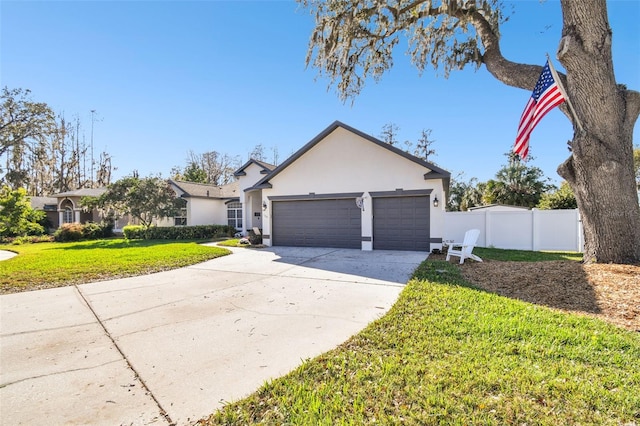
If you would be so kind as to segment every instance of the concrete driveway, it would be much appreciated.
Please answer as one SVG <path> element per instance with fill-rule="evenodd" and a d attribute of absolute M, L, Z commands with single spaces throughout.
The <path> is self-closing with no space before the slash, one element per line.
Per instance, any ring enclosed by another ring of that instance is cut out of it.
<path fill-rule="evenodd" d="M 427 253 L 303 248 L 273 248 L 258 250 L 234 249 L 234 254 L 182 269 L 144 276 L 83 285 L 0 296 L 0 420 L 3 425 L 32 424 L 188 424 L 211 413 L 225 404 L 248 395 L 269 379 L 284 375 L 305 361 L 335 347 L 385 313 L 392 306 L 414 268 L 427 257 Z"/>

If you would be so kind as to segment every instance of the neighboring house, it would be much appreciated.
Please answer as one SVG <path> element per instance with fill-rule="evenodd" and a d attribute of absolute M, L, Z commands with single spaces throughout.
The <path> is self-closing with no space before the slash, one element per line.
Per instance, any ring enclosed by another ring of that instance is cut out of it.
<path fill-rule="evenodd" d="M 82 188 L 75 190 L 58 193 L 51 196 L 57 199 L 58 224 L 73 223 L 101 222 L 101 218 L 98 212 L 94 210 L 88 212 L 84 210 L 80 203 L 83 197 L 98 197 L 106 191 L 106 188 Z"/>
<path fill-rule="evenodd" d="M 169 178 L 169 183 L 178 196 L 185 200 L 185 206 L 181 215 L 170 219 L 170 223 L 163 222 L 162 224 L 181 226 L 187 225 L 191 226 L 215 224 L 228 224 L 238 229 L 242 229 L 241 212 L 241 207 L 237 205 L 240 201 L 241 192 L 237 181 L 222 186 L 173 180 Z"/>
<path fill-rule="evenodd" d="M 499 204 L 491 204 L 489 205 L 477 206 L 469 208 L 468 211 L 476 211 L 480 210 L 493 211 L 518 211 L 529 210 L 529 208 L 522 206 L 518 206 Z"/>
<path fill-rule="evenodd" d="M 243 232 L 254 226 L 262 227 L 263 243 L 269 246 L 310 246 L 356 248 L 364 250 L 381 249 L 430 251 L 441 246 L 444 229 L 444 209 L 451 173 L 344 124 L 337 120 L 275 169 L 262 168 L 255 162 L 244 166 L 237 173 L 239 184 L 244 193 L 241 199 L 244 210 Z"/>
<path fill-rule="evenodd" d="M 31 204 L 34 209 L 44 210 L 54 230 L 63 224 L 68 223 L 77 223 L 100 222 L 102 218 L 99 212 L 95 209 L 88 212 L 84 210 L 80 203 L 83 197 L 98 197 L 106 191 L 106 188 L 83 188 L 76 190 L 63 192 L 55 194 L 49 197 L 31 197 Z M 128 224 L 130 218 L 123 218 L 116 221 L 114 228 L 114 232 L 120 232 L 123 226 Z"/>

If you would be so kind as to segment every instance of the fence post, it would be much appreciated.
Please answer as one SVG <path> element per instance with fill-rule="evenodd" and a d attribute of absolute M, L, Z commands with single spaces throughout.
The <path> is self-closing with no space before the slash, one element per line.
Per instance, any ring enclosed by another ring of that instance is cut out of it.
<path fill-rule="evenodd" d="M 485 218 L 485 226 L 484 224 L 485 232 L 485 247 L 490 247 L 492 242 L 491 233 L 490 219 L 489 210 L 484 210 L 486 211 L 483 211 Z"/>
<path fill-rule="evenodd" d="M 534 208 L 531 210 L 532 218 L 532 251 L 539 251 L 539 239 L 537 236 L 537 231 L 539 227 L 539 219 L 538 209 Z"/>
<path fill-rule="evenodd" d="M 577 249 L 576 251 L 583 253 L 584 253 L 584 239 L 582 222 L 580 213 L 578 209 L 573 210 L 575 211 L 577 222 Z"/>

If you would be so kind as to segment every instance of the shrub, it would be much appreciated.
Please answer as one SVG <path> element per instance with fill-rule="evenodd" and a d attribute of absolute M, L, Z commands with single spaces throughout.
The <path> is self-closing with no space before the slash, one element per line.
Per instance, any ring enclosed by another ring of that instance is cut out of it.
<path fill-rule="evenodd" d="M 144 234 L 145 228 L 141 225 L 128 225 L 123 227 L 123 234 L 126 239 L 144 239 Z"/>
<path fill-rule="evenodd" d="M 109 223 L 96 223 L 90 222 L 85 224 L 76 223 L 64 224 L 54 233 L 54 241 L 59 242 L 68 242 L 84 240 L 100 239 L 113 236 L 113 225 Z"/>
<path fill-rule="evenodd" d="M 113 224 L 109 223 L 99 223 L 88 222 L 83 227 L 83 235 L 85 239 L 96 239 L 107 238 L 113 236 Z"/>
<path fill-rule="evenodd" d="M 54 234 L 54 240 L 57 242 L 68 242 L 79 241 L 84 237 L 83 229 L 83 225 L 79 223 L 66 223 L 59 227 Z"/>
<path fill-rule="evenodd" d="M 38 236 L 24 236 L 4 239 L 0 240 L 0 243 L 9 243 L 13 245 L 20 245 L 28 243 L 51 242 L 55 241 L 52 235 L 40 235 Z"/>
<path fill-rule="evenodd" d="M 166 227 L 150 227 L 146 228 L 140 225 L 130 225 L 123 228 L 123 233 L 126 239 L 151 239 L 182 240 L 207 239 L 222 237 L 231 236 L 235 233 L 235 229 L 227 225 L 208 225 L 188 226 Z"/>

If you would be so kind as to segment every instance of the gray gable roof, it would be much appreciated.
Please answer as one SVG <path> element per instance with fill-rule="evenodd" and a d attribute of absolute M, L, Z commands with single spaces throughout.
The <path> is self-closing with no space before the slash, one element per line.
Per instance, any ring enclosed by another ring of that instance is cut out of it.
<path fill-rule="evenodd" d="M 267 174 L 274 170 L 276 166 L 268 163 L 251 158 L 247 162 L 234 172 L 234 176 L 242 176 L 246 175 L 245 169 L 249 167 L 251 164 L 255 164 L 262 168 L 261 173 L 263 174 Z"/>
<path fill-rule="evenodd" d="M 67 197 L 83 197 L 87 196 L 92 197 L 98 197 L 106 192 L 107 188 L 85 188 L 53 194 L 52 197 L 58 197 L 56 198 Z"/>
<path fill-rule="evenodd" d="M 424 176 L 425 180 L 430 179 L 442 179 L 446 193 L 448 191 L 450 180 L 450 172 L 449 172 L 391 145 L 345 124 L 339 121 L 335 121 L 319 134 L 277 167 L 270 173 L 259 181 L 251 188 L 245 189 L 245 191 L 271 187 L 269 180 L 278 174 L 303 155 L 331 133 L 339 127 L 340 127 L 396 154 L 401 156 L 430 170 Z"/>
<path fill-rule="evenodd" d="M 57 208 L 58 199 L 54 197 L 32 196 L 30 199 L 30 203 L 32 208 L 40 210 L 56 210 Z"/>
<path fill-rule="evenodd" d="M 183 192 L 182 197 L 185 198 L 216 198 L 220 199 L 239 198 L 239 185 L 237 181 L 223 185 L 214 185 L 175 180 L 169 179 L 170 183 Z"/>

